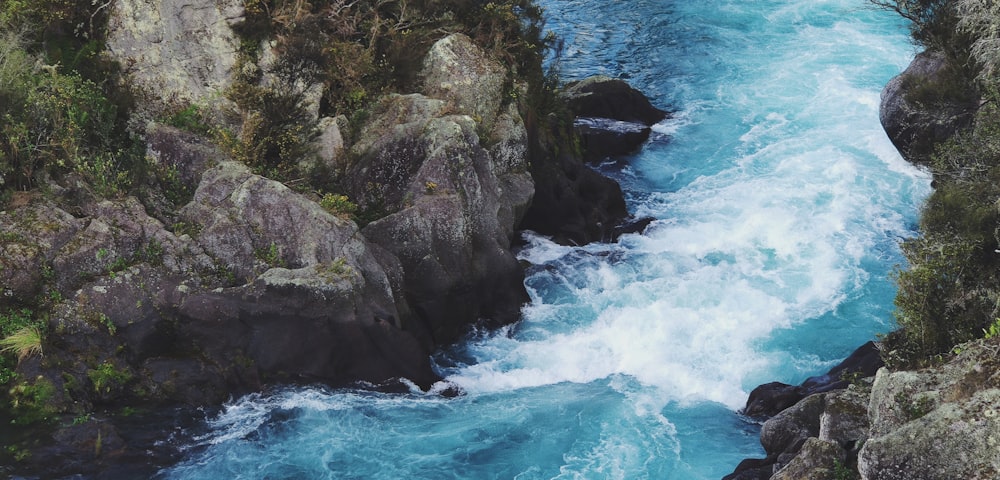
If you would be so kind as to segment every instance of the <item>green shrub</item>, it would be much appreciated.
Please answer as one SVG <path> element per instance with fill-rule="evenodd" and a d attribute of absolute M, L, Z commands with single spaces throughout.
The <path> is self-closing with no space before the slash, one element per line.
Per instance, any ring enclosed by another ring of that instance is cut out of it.
<path fill-rule="evenodd" d="M 15 424 L 28 424 L 48 420 L 58 409 L 50 403 L 55 392 L 55 388 L 51 382 L 40 375 L 31 382 L 25 381 L 18 381 L 8 392 L 11 410 L 15 417 L 11 422 Z"/>
<path fill-rule="evenodd" d="M 41 60 L 26 52 L 19 43 L 23 39 L 9 32 L 0 37 L 0 100 L 5 106 L 0 121 L 0 175 L 6 188 L 27 189 L 37 185 L 39 173 L 44 172 L 56 178 L 70 172 L 80 173 L 93 184 L 97 193 L 107 196 L 120 194 L 130 186 L 134 168 L 140 157 L 134 144 L 119 130 L 117 109 L 95 84 L 73 73 L 62 73 L 53 65 L 34 72 L 35 64 Z"/>
<path fill-rule="evenodd" d="M 168 115 L 164 122 L 165 124 L 194 133 L 204 135 L 211 133 L 212 128 L 208 120 L 203 113 L 202 108 L 197 105 L 192 104 L 176 110 Z"/>
<path fill-rule="evenodd" d="M 105 361 L 93 369 L 87 370 L 87 376 L 90 379 L 96 393 L 104 395 L 110 394 L 121 389 L 132 379 L 132 375 L 127 370 L 117 368 L 111 361 Z"/>
<path fill-rule="evenodd" d="M 956 45 L 952 38 L 955 34 L 957 20 L 955 13 L 953 0 L 868 0 L 875 6 L 894 11 L 904 18 L 910 21 L 910 29 L 912 37 L 920 44 L 933 49 L 944 51 L 950 50 Z"/>
<path fill-rule="evenodd" d="M 958 17 L 958 29 L 971 37 L 970 53 L 981 69 L 979 79 L 986 84 L 996 84 L 996 79 L 1000 65 L 1000 4 L 994 1 L 968 0 L 955 0 L 955 10 Z"/>
<path fill-rule="evenodd" d="M 358 210 L 357 204 L 351 202 L 347 196 L 328 193 L 322 196 L 319 203 L 324 209 L 334 215 L 344 219 L 350 219 Z"/>

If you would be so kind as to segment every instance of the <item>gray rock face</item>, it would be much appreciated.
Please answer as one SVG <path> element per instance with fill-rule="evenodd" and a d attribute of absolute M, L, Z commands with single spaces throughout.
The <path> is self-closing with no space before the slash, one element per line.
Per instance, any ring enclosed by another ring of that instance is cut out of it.
<path fill-rule="evenodd" d="M 455 111 L 471 116 L 483 125 L 486 131 L 491 130 L 499 114 L 501 114 L 505 93 L 503 87 L 507 77 L 507 69 L 497 62 L 488 59 L 485 53 L 466 36 L 461 34 L 456 34 L 447 37 L 435 43 L 425 58 L 422 75 L 423 79 L 422 93 L 429 97 L 444 100 Z"/>
<path fill-rule="evenodd" d="M 1000 346 L 1000 338 L 968 343 L 962 346 L 963 352 L 954 359 L 941 367 L 913 372 L 896 372 L 880 371 L 873 386 L 869 409 L 871 435 L 859 453 L 858 466 L 863 478 L 872 480 L 971 479 L 991 479 L 1000 476 Z"/>
<path fill-rule="evenodd" d="M 238 0 L 117 0 L 112 7 L 107 34 L 107 53 L 121 64 L 131 86 L 145 95 L 147 100 L 159 104 L 160 108 L 175 103 L 213 104 L 231 83 L 233 70 L 236 64 L 238 41 L 231 27 L 243 19 L 244 12 L 242 2 Z"/>
<path fill-rule="evenodd" d="M 527 301 L 521 268 L 510 250 L 511 238 L 533 195 L 533 183 L 527 171 L 526 130 L 515 110 L 501 106 L 502 67 L 490 61 L 463 35 L 452 35 L 435 44 L 424 63 L 425 94 L 395 95 L 385 98 L 373 112 L 359 138 L 351 148 L 358 160 L 347 170 L 350 194 L 363 207 L 388 213 L 364 227 L 364 236 L 398 258 L 404 271 L 403 290 L 418 319 L 410 327 L 427 345 L 452 343 L 476 319 L 492 324 L 507 324 L 518 319 L 521 305 Z M 492 130 L 495 143 L 485 147 L 479 132 Z"/>
<path fill-rule="evenodd" d="M 920 163 L 928 162 L 935 146 L 952 136 L 957 132 L 971 125 L 978 104 L 977 100 L 939 99 L 927 104 L 916 97 L 915 93 L 926 83 L 938 81 L 946 68 L 945 59 L 941 54 L 926 51 L 917 55 L 905 71 L 893 79 L 886 85 L 881 94 L 880 120 L 891 141 L 905 158 L 913 162 Z"/>
<path fill-rule="evenodd" d="M 835 443 L 813 437 L 805 440 L 798 454 L 786 465 L 771 476 L 771 480 L 799 480 L 803 479 L 816 480 L 837 480 L 836 472 L 838 468 L 842 468 L 845 457 L 844 451 Z"/>

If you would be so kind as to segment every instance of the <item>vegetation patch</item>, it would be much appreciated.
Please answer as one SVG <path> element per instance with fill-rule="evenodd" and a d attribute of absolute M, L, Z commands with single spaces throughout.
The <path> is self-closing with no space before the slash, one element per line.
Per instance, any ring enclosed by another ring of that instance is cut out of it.
<path fill-rule="evenodd" d="M 1000 57 L 1000 8 L 996 3 L 973 0 L 870 0 L 873 4 L 893 10 L 910 20 L 914 39 L 929 49 L 944 53 L 949 65 L 937 80 L 912 87 L 910 100 L 931 108 L 950 101 L 964 102 L 981 99 L 972 127 L 937 146 L 931 161 L 935 189 L 922 210 L 920 224 L 921 236 L 904 242 L 902 248 L 909 267 L 897 272 L 896 318 L 902 330 L 886 337 L 883 342 L 886 361 L 892 366 L 900 368 L 927 365 L 953 351 L 955 346 L 989 333 L 1000 316 L 1000 168 L 1000 80 L 996 70 Z"/>
<path fill-rule="evenodd" d="M 41 344 L 45 325 L 44 320 L 37 318 L 32 310 L 26 308 L 22 308 L 0 313 L 0 386 L 6 385 L 17 378 L 16 369 L 17 363 L 35 354 L 41 354 L 42 350 Z"/>

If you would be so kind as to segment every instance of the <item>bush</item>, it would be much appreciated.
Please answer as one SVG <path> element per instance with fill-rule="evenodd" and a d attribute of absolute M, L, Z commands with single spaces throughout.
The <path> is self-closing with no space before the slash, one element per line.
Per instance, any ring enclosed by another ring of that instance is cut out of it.
<path fill-rule="evenodd" d="M 74 73 L 61 73 L 56 66 L 44 66 L 41 57 L 26 52 L 23 36 L 8 31 L 0 33 L 0 101 L 5 107 L 0 118 L 0 178 L 5 188 L 28 189 L 37 185 L 39 174 L 43 172 L 55 177 L 71 172 L 79 173 L 92 182 L 101 195 L 118 195 L 130 186 L 132 171 L 142 157 L 119 127 L 117 109 L 94 83 Z"/>
<path fill-rule="evenodd" d="M 874 6 L 894 11 L 904 18 L 910 21 L 910 28 L 911 34 L 915 41 L 924 46 L 939 50 L 946 51 L 954 47 L 952 37 L 956 30 L 956 19 L 953 0 L 869 0 Z"/>
<path fill-rule="evenodd" d="M 971 54 L 981 69 L 980 78 L 985 83 L 995 85 L 995 80 L 1000 63 L 1000 4 L 992 1 L 988 2 L 979 0 L 955 0 L 955 10 L 958 17 L 958 28 L 972 39 L 970 50 Z"/>
<path fill-rule="evenodd" d="M 320 198 L 319 205 L 330 213 L 343 219 L 350 219 L 357 212 L 358 207 L 355 203 L 351 202 L 347 196 L 327 193 Z"/>

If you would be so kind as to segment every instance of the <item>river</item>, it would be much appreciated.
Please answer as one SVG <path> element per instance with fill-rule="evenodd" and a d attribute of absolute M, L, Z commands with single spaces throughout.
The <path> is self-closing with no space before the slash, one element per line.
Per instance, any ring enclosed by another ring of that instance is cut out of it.
<path fill-rule="evenodd" d="M 417 392 L 406 395 L 299 387 L 249 395 L 205 416 L 204 430 L 185 447 L 185 460 L 158 473 L 164 479 L 268 478 L 273 479 L 717 479 L 730 472 L 742 458 L 764 455 L 758 441 L 759 425 L 737 414 L 753 386 L 773 380 L 794 383 L 827 370 L 860 344 L 894 328 L 892 271 L 902 262 L 897 242 L 913 234 L 920 206 L 930 191 L 929 176 L 901 160 L 878 123 L 879 92 L 884 84 L 907 65 L 915 52 L 901 20 L 860 0 L 540 0 L 547 13 L 547 27 L 565 40 L 565 49 L 552 61 L 566 81 L 598 73 L 625 79 L 675 115 L 655 127 L 654 137 L 639 153 L 599 166 L 623 185 L 632 213 L 656 218 L 644 234 L 625 235 L 618 243 L 565 248 L 529 233 L 521 258 L 531 263 L 526 282 L 532 297 L 521 322 L 495 332 L 479 332 L 433 358 L 440 372 L 467 393 L 455 399 Z"/>

